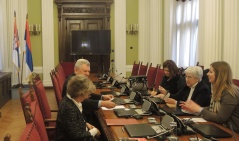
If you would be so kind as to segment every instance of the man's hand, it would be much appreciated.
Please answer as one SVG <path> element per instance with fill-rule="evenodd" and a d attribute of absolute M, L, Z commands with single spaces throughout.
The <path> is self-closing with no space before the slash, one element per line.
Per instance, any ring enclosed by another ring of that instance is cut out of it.
<path fill-rule="evenodd" d="M 101 107 L 112 108 L 114 108 L 116 105 L 114 102 L 108 101 L 101 101 Z"/>
<path fill-rule="evenodd" d="M 107 101 L 105 100 L 110 100 L 114 98 L 114 96 L 109 94 L 110 95 L 104 95 L 102 96 L 102 100 Z"/>

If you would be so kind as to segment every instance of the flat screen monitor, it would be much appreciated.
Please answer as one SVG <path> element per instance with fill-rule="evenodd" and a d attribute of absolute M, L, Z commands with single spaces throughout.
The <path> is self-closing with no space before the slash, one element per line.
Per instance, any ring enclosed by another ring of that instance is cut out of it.
<path fill-rule="evenodd" d="M 111 46 L 110 48 L 111 42 L 111 31 L 109 30 L 71 30 L 71 36 L 70 40 L 71 48 L 71 55 L 109 55 L 111 51 Z"/>

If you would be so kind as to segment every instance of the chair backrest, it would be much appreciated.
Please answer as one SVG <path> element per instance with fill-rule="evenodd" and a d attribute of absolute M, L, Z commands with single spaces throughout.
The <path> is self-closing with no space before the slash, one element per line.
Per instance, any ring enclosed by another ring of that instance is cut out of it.
<path fill-rule="evenodd" d="M 148 88 L 153 88 L 155 84 L 155 80 L 156 78 L 157 72 L 159 65 L 155 66 L 157 67 L 152 67 L 152 63 L 151 63 L 148 70 L 147 77 L 147 84 Z"/>
<path fill-rule="evenodd" d="M 22 134 L 21 133 L 20 141 L 41 141 L 40 135 L 39 134 L 36 128 L 35 123 L 31 122 L 33 123 L 30 123 L 26 124 L 26 126 Z"/>
<path fill-rule="evenodd" d="M 25 107 L 26 103 L 31 104 L 31 102 L 37 100 L 37 98 L 34 90 L 31 84 L 29 82 L 29 90 L 27 92 L 23 93 L 22 89 L 20 86 L 18 90 L 19 91 L 20 99 L 21 104 L 25 120 L 26 124 L 27 123 L 31 122 L 29 117 L 28 115 L 30 114 L 26 113 Z"/>
<path fill-rule="evenodd" d="M 164 76 L 164 73 L 163 69 L 158 69 L 157 71 L 157 75 L 156 76 L 154 88 L 157 89 L 158 89 L 159 85 L 161 84 L 163 76 Z"/>
<path fill-rule="evenodd" d="M 55 75 L 58 82 L 58 86 L 59 86 L 60 93 L 62 93 L 64 83 L 66 79 L 62 77 L 59 71 L 55 71 Z"/>
<path fill-rule="evenodd" d="M 56 101 L 59 108 L 59 104 L 62 99 L 62 93 L 60 91 L 60 87 L 56 77 L 55 72 L 53 69 L 50 73 L 51 78 L 52 82 L 55 95 Z"/>
<path fill-rule="evenodd" d="M 138 76 L 139 75 L 146 75 L 147 73 L 148 67 L 148 63 L 145 65 L 141 64 L 139 68 Z"/>
<path fill-rule="evenodd" d="M 55 71 L 59 72 L 62 78 L 63 76 L 64 80 L 66 77 L 64 69 L 62 65 L 60 64 L 59 64 L 55 67 Z"/>
<path fill-rule="evenodd" d="M 235 85 L 239 87 L 239 80 L 237 79 L 233 79 L 234 86 Z"/>
<path fill-rule="evenodd" d="M 32 105 L 27 106 L 29 105 L 26 105 L 26 109 L 29 108 L 29 110 L 32 116 L 33 120 L 34 124 L 35 122 L 36 128 L 39 134 L 42 141 L 47 141 L 49 140 L 48 137 L 46 130 L 46 129 L 43 117 L 41 112 L 40 109 L 38 102 L 39 101 L 34 101 L 30 104 Z"/>
<path fill-rule="evenodd" d="M 39 104 L 42 114 L 44 119 L 50 119 L 52 117 L 50 108 L 47 98 L 45 89 L 43 84 L 41 80 L 37 79 L 36 80 L 33 76 L 32 80 L 34 89 L 35 89 L 36 94 Z"/>
<path fill-rule="evenodd" d="M 136 64 L 135 60 L 134 62 L 132 70 L 131 75 L 132 76 L 138 75 L 138 73 L 140 65 L 140 60 L 138 64 Z M 141 64 L 142 64 L 142 63 L 141 62 Z"/>
<path fill-rule="evenodd" d="M 64 70 L 65 78 L 74 73 L 74 70 L 75 62 L 61 62 L 60 65 L 61 65 L 63 70 Z"/>

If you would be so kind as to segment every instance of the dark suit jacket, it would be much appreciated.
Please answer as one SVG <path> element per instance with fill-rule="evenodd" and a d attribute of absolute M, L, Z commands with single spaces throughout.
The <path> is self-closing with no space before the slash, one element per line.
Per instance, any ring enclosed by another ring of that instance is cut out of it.
<path fill-rule="evenodd" d="M 211 97 L 211 93 L 209 88 L 208 87 L 204 82 L 200 81 L 196 86 L 192 95 L 191 100 L 192 100 L 198 104 L 203 107 L 209 106 Z M 186 101 L 190 92 L 190 87 L 186 86 L 182 88 L 179 92 L 174 95 L 170 95 L 170 98 L 172 98 L 176 100 L 177 100 L 177 107 L 178 105 L 179 107 L 180 101 Z"/>
<path fill-rule="evenodd" d="M 72 100 L 70 100 L 66 95 L 62 100 L 59 106 L 59 108 L 57 116 L 56 127 L 56 135 L 55 140 L 58 141 L 74 141 L 76 140 L 89 141 L 93 139 L 89 131 L 86 131 L 86 124 L 84 116 L 80 111 L 76 105 L 74 104 Z"/>
<path fill-rule="evenodd" d="M 87 99 L 82 102 L 83 109 L 91 109 L 96 110 L 98 109 L 98 105 L 100 98 L 101 100 L 101 95 L 97 94 L 91 94 L 91 95 L 90 99 Z M 67 84 L 71 77 L 75 76 L 75 74 L 73 74 L 69 76 L 65 81 L 63 87 L 62 93 L 62 97 L 64 97 L 66 95 L 67 91 Z"/>

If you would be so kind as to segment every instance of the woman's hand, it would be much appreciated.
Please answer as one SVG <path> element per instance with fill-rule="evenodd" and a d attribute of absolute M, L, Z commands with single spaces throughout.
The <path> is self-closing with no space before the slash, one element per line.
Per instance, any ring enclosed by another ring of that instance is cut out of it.
<path fill-rule="evenodd" d="M 197 113 L 201 112 L 202 108 L 202 107 L 198 105 L 198 104 L 191 100 L 189 100 L 185 102 L 182 102 L 178 105 L 181 106 L 182 109 L 188 111 L 188 112 Z"/>
<path fill-rule="evenodd" d="M 157 92 L 158 91 L 152 91 L 150 92 L 151 96 L 156 96 Z"/>
<path fill-rule="evenodd" d="M 167 89 L 166 91 L 163 87 L 159 86 L 159 88 L 158 88 L 161 94 L 167 94 Z"/>
<path fill-rule="evenodd" d="M 89 130 L 95 128 L 94 126 L 88 123 L 86 123 L 86 125 Z"/>
<path fill-rule="evenodd" d="M 165 95 L 163 94 L 159 94 L 154 97 L 158 98 L 163 99 Z"/>
<path fill-rule="evenodd" d="M 175 106 L 177 101 L 176 100 L 171 98 L 167 98 L 166 100 L 165 98 L 165 102 L 169 104 L 175 104 Z"/>

